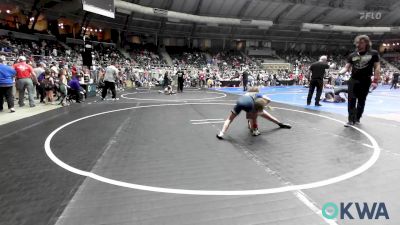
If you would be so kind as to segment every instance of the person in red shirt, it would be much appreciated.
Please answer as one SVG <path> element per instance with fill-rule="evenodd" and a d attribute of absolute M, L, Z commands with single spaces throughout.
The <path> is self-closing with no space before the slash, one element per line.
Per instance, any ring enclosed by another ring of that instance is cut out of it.
<path fill-rule="evenodd" d="M 73 65 L 71 69 L 71 72 L 72 76 L 76 76 L 77 74 L 77 69 L 75 65 Z"/>
<path fill-rule="evenodd" d="M 200 88 L 204 87 L 206 83 L 205 79 L 205 75 L 204 71 L 200 71 L 199 74 L 199 86 Z"/>
<path fill-rule="evenodd" d="M 298 77 L 298 85 L 303 85 L 303 73 L 300 73 Z"/>
<path fill-rule="evenodd" d="M 24 107 L 24 96 L 26 88 L 28 90 L 29 102 L 30 107 L 35 107 L 34 96 L 34 82 L 38 82 L 31 79 L 36 77 L 31 66 L 26 63 L 26 61 L 27 61 L 25 56 L 20 56 L 18 61 L 20 61 L 12 66 L 16 71 L 16 86 L 19 92 L 19 100 L 18 102 L 20 107 Z"/>

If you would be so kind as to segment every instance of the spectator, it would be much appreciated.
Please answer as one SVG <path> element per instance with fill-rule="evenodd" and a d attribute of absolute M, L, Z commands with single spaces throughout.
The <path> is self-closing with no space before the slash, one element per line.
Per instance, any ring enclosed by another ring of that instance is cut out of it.
<path fill-rule="evenodd" d="M 68 88 L 67 82 L 66 73 L 65 69 L 64 69 L 60 71 L 59 78 L 59 90 L 61 95 L 61 99 L 59 103 L 59 105 L 65 106 L 69 103 L 64 102 L 66 97 L 68 93 L 67 86 Z"/>
<path fill-rule="evenodd" d="M 45 90 L 43 85 L 43 81 L 45 78 L 45 71 L 44 71 L 39 75 L 38 75 L 37 79 L 38 83 L 36 85 L 36 91 L 39 96 L 40 102 L 41 103 L 45 103 L 44 98 L 45 100 L 45 93 L 46 95 Z"/>
<path fill-rule="evenodd" d="M 81 99 L 82 99 L 80 91 L 81 91 L 81 89 L 79 81 L 79 77 L 75 76 L 74 75 L 70 81 L 69 81 L 68 85 L 70 88 L 71 95 L 75 100 L 77 103 L 81 103 Z"/>
<path fill-rule="evenodd" d="M 104 86 L 102 90 L 102 95 L 101 99 L 104 100 L 107 94 L 108 89 L 110 89 L 112 93 L 112 97 L 114 100 L 118 100 L 116 97 L 116 89 L 115 82 L 117 81 L 118 77 L 117 77 L 119 72 L 117 68 L 112 64 L 106 68 L 106 71 L 103 79 L 104 81 Z"/>
<path fill-rule="evenodd" d="M 14 105 L 14 98 L 12 90 L 13 88 L 14 80 L 16 73 L 16 71 L 11 67 L 4 64 L 3 64 L 5 61 L 5 57 L 1 55 L 0 60 L 0 111 L 3 111 L 4 97 L 5 97 L 7 101 L 8 107 L 11 113 L 15 112 Z"/>
<path fill-rule="evenodd" d="M 50 69 L 53 71 L 54 71 L 54 73 L 58 74 L 59 72 L 59 67 L 57 66 L 57 62 L 52 62 L 52 65 Z"/>
<path fill-rule="evenodd" d="M 40 96 L 41 102 L 42 102 L 44 98 L 44 93 L 41 89 L 41 86 L 39 85 L 41 80 L 39 82 L 39 76 L 43 74 L 45 72 L 45 68 L 46 66 L 43 62 L 39 62 L 41 63 L 38 63 L 38 67 L 34 68 L 33 70 L 35 74 L 36 78 L 37 79 L 39 84 L 35 85 L 36 95 L 36 97 L 38 100 Z"/>
<path fill-rule="evenodd" d="M 166 88 L 169 84 L 169 78 L 168 71 L 166 71 L 164 75 L 163 82 L 163 88 Z"/>
<path fill-rule="evenodd" d="M 26 57 L 24 56 L 20 56 L 18 61 L 20 61 L 12 66 L 16 71 L 16 85 L 19 92 L 19 106 L 22 107 L 25 105 L 24 102 L 24 96 L 26 88 L 28 90 L 29 102 L 30 107 L 35 107 L 34 97 L 33 92 L 33 84 L 37 82 L 36 77 L 31 66 L 26 63 Z"/>
<path fill-rule="evenodd" d="M 206 84 L 205 72 L 202 70 L 199 72 L 199 85 L 201 88 L 205 86 Z"/>
<path fill-rule="evenodd" d="M 53 104 L 54 92 L 53 94 L 54 86 L 54 81 L 53 76 L 54 72 L 49 70 L 46 70 L 44 75 L 44 79 L 42 80 L 42 84 L 44 88 L 46 95 L 46 99 L 47 103 L 52 104 Z"/>

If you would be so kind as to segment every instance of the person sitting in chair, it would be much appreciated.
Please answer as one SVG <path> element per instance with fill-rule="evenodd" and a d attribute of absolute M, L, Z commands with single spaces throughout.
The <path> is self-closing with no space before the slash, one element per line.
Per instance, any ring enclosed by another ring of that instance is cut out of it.
<path fill-rule="evenodd" d="M 81 103 L 82 96 L 81 95 L 81 87 L 80 85 L 78 76 L 74 76 L 69 82 L 68 85 L 70 88 L 71 95 L 72 95 L 74 99 L 77 103 Z"/>

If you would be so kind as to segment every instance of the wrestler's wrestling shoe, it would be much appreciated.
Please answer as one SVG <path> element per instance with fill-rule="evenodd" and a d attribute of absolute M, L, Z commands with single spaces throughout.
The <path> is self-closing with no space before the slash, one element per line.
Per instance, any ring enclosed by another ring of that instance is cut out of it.
<path fill-rule="evenodd" d="M 287 129 L 291 129 L 292 126 L 290 124 L 280 123 L 278 124 L 280 128 Z"/>
<path fill-rule="evenodd" d="M 216 136 L 218 139 L 222 140 L 223 138 L 224 134 L 221 130 Z"/>
<path fill-rule="evenodd" d="M 258 129 L 254 129 L 252 132 L 252 134 L 253 136 L 257 136 L 261 134 Z"/>

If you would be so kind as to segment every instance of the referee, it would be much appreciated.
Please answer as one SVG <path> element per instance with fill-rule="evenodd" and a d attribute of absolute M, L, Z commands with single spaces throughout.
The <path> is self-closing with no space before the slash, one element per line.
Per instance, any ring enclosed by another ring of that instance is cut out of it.
<path fill-rule="evenodd" d="M 323 79 L 326 71 L 324 70 L 335 67 L 334 66 L 334 64 L 330 65 L 327 62 L 327 56 L 324 55 L 320 57 L 319 61 L 314 63 L 309 67 L 309 71 L 312 73 L 310 81 L 308 97 L 307 98 L 307 105 L 311 105 L 311 100 L 315 89 L 316 87 L 317 91 L 315 101 L 315 106 L 322 106 L 319 102 L 320 100 L 323 88 Z"/>
<path fill-rule="evenodd" d="M 356 51 L 352 53 L 348 56 L 347 63 L 343 69 L 338 73 L 342 74 L 350 70 L 351 70 L 351 77 L 348 82 L 348 123 L 344 126 L 348 127 L 360 122 L 364 109 L 368 93 L 371 86 L 375 89 L 378 85 L 380 74 L 380 70 L 381 68 L 379 55 L 377 51 L 371 49 L 372 44 L 369 37 L 366 35 L 360 35 L 355 38 L 354 43 L 356 47 Z M 371 80 L 371 76 L 374 76 L 373 81 Z"/>
<path fill-rule="evenodd" d="M 183 90 L 184 80 L 184 75 L 185 75 L 182 69 L 180 67 L 176 74 L 178 78 L 178 88 L 177 92 L 181 92 L 182 94 Z"/>
<path fill-rule="evenodd" d="M 246 92 L 248 88 L 247 89 L 248 83 L 248 79 L 249 75 L 248 68 L 245 68 L 242 75 L 243 91 L 244 92 Z"/>

